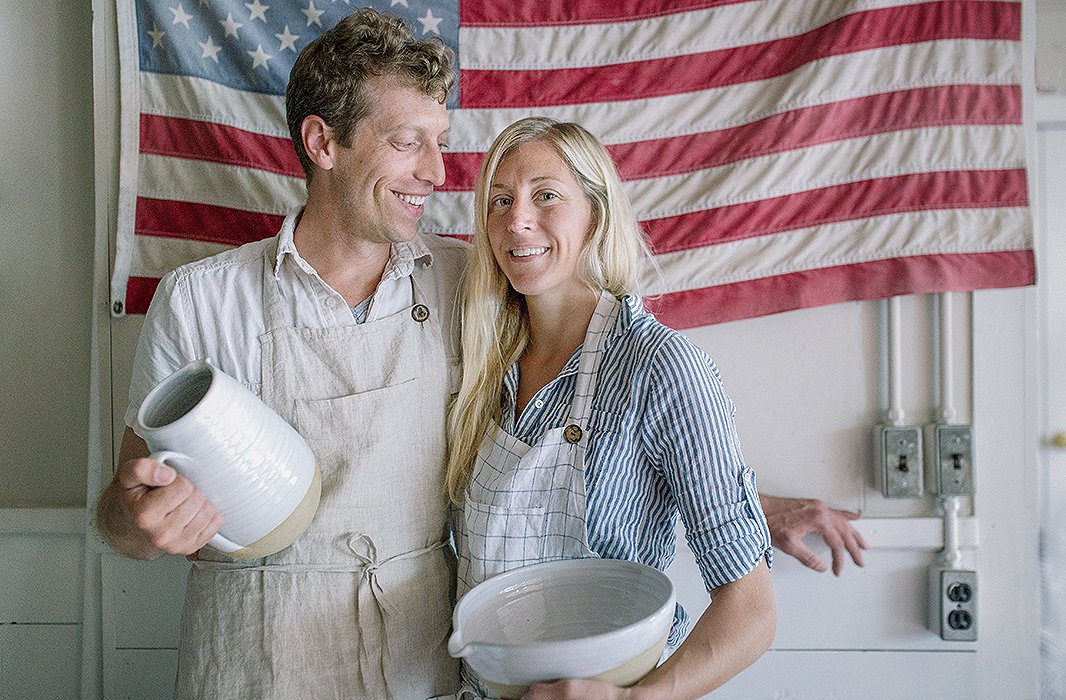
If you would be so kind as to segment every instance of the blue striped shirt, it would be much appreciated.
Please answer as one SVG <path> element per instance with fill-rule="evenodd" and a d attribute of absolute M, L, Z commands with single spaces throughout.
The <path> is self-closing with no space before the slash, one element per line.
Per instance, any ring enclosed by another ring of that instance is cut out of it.
<path fill-rule="evenodd" d="M 724 391 L 716 365 L 702 350 L 643 310 L 641 299 L 632 294 L 624 299 L 616 322 L 608 332 L 588 426 L 590 433 L 585 459 L 588 537 L 591 549 L 601 557 L 634 560 L 664 571 L 674 559 L 677 515 L 685 525 L 687 539 L 708 590 L 736 580 L 753 570 L 764 556 L 771 561 L 770 535 L 756 492 L 754 472 L 744 463 L 734 423 L 735 406 Z M 566 425 L 569 407 L 574 395 L 580 347 L 555 379 L 538 391 L 523 411 L 516 426 L 514 419 L 519 371 L 517 362 L 506 373 L 501 397 L 503 430 L 531 445 L 546 431 Z M 679 607 L 668 645 L 675 648 L 688 630 L 687 615 Z"/>

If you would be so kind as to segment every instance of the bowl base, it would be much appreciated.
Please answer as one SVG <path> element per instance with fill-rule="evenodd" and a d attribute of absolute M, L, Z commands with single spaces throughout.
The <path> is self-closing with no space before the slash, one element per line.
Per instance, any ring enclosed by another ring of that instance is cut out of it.
<path fill-rule="evenodd" d="M 246 560 L 261 558 L 277 552 L 291 545 L 304 531 L 310 523 L 317 511 L 321 493 L 321 478 L 320 471 L 316 462 L 313 479 L 301 501 L 287 518 L 260 539 L 234 552 L 224 553 L 229 557 Z"/>
<path fill-rule="evenodd" d="M 618 687 L 627 687 L 635 684 L 656 667 L 663 653 L 669 633 L 669 632 L 650 647 L 625 663 L 592 677 L 591 680 L 603 681 Z M 494 694 L 503 700 L 519 700 L 526 692 L 529 686 L 501 684 L 482 678 L 481 682 Z"/>

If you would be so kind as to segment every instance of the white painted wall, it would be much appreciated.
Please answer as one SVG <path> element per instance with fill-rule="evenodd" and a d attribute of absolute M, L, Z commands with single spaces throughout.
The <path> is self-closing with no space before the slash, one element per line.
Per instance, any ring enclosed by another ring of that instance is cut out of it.
<path fill-rule="evenodd" d="M 1039 593 L 1037 580 L 1038 436 L 1041 403 L 1037 349 L 1040 306 L 1037 289 L 955 295 L 959 420 L 972 419 L 977 430 L 978 496 L 966 509 L 967 565 L 977 568 L 981 589 L 979 641 L 972 644 L 945 643 L 925 630 L 925 573 L 941 543 L 933 499 L 888 502 L 872 487 L 872 428 L 883 410 L 880 303 L 851 303 L 694 330 L 689 334 L 717 360 L 739 410 L 738 421 L 747 456 L 769 493 L 819 496 L 833 505 L 863 511 L 861 527 L 873 546 L 863 570 L 849 566 L 841 578 L 811 573 L 780 554 L 773 570 L 781 623 L 773 650 L 714 697 L 735 698 L 1037 698 Z M 34 240 L 22 263 L 10 254 L 0 261 L 3 325 L 20 333 L 1 335 L 4 455 L 0 468 L 0 505 L 82 505 L 84 476 L 70 471 L 89 451 L 90 501 L 111 472 L 112 438 L 119 433 L 138 319 L 110 320 L 106 296 L 115 195 L 117 102 L 113 10 L 110 0 L 93 1 L 93 47 L 88 46 L 89 2 L 1 0 L 5 103 L 0 109 L 0 203 L 6 249 L 19 253 Z M 165 697 L 173 674 L 177 604 L 185 563 L 178 559 L 144 565 L 110 554 L 90 532 L 86 540 L 83 661 L 80 693 L 68 678 L 77 671 L 78 616 L 64 613 L 33 629 L 12 611 L 33 610 L 41 591 L 25 581 L 78 581 L 82 549 L 67 542 L 42 559 L 38 544 L 57 541 L 37 513 L 0 528 L 1 572 L 27 572 L 28 579 L 0 575 L 0 697 Z M 926 297 L 905 298 L 904 408 L 915 423 L 932 417 L 931 300 Z M 706 602 L 690 562 L 682 559 L 672 572 L 686 602 L 697 609 Z M 56 610 L 80 607 L 77 591 L 61 587 L 46 594 Z M 49 356 L 74 379 L 50 378 L 24 369 Z M 58 680 L 44 690 L 22 684 L 38 668 L 54 669 Z M 65 422 L 67 432 L 26 427 L 43 414 Z M 48 280 L 44 302 L 20 292 L 30 279 Z M 96 184 L 95 239 L 89 239 L 87 191 Z M 88 278 L 74 260 L 88 260 L 90 244 L 95 252 L 90 312 Z M 1066 182 L 1066 161 L 1051 162 L 1048 181 Z M 90 133 L 88 90 L 90 54 L 95 99 Z M 71 391 L 65 399 L 43 398 L 56 383 Z M 84 173 L 95 152 L 95 183 Z"/>

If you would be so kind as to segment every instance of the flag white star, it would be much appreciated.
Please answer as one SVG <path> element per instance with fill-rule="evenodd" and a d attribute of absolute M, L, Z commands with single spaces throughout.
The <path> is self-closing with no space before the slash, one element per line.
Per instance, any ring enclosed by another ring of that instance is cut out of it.
<path fill-rule="evenodd" d="M 218 22 L 223 26 L 226 37 L 231 36 L 236 37 L 238 36 L 237 29 L 244 25 L 236 22 L 232 17 L 231 13 L 227 15 L 226 20 Z"/>
<path fill-rule="evenodd" d="M 199 0 L 198 5 L 198 6 L 202 7 L 206 6 L 210 7 L 210 0 Z"/>
<path fill-rule="evenodd" d="M 274 56 L 265 53 L 261 45 L 257 45 L 257 49 L 254 51 L 246 51 L 253 59 L 253 69 L 262 65 L 265 69 L 270 70 L 266 62 Z"/>
<path fill-rule="evenodd" d="M 251 3 L 244 3 L 245 7 L 250 11 L 250 21 L 258 18 L 265 23 L 267 22 L 265 15 L 270 6 L 268 5 L 262 5 L 259 0 L 255 0 Z"/>
<path fill-rule="evenodd" d="M 390 8 L 399 4 L 405 7 L 409 7 L 408 0 L 390 0 Z"/>
<path fill-rule="evenodd" d="M 197 42 L 203 52 L 201 58 L 209 58 L 216 63 L 219 63 L 217 56 L 222 47 L 214 45 L 213 41 L 210 35 L 207 38 L 206 42 Z"/>
<path fill-rule="evenodd" d="M 165 36 L 166 32 L 158 29 L 157 25 L 153 23 L 153 29 L 147 32 L 152 37 L 153 43 L 153 48 L 161 46 L 163 37 Z"/>
<path fill-rule="evenodd" d="M 443 18 L 438 18 L 433 16 L 431 9 L 428 9 L 426 15 L 417 20 L 423 24 L 423 35 L 431 32 L 439 34 L 438 26 Z"/>
<path fill-rule="evenodd" d="M 176 8 L 172 7 L 167 9 L 175 16 L 172 24 L 183 24 L 187 29 L 189 28 L 188 21 L 192 19 L 192 15 L 190 15 L 185 12 L 181 3 L 179 3 Z"/>
<path fill-rule="evenodd" d="M 283 33 L 275 34 L 280 43 L 279 51 L 289 49 L 295 53 L 296 52 L 295 45 L 296 40 L 299 39 L 299 35 L 295 35 L 290 32 L 289 27 L 285 25 Z"/>
<path fill-rule="evenodd" d="M 321 27 L 323 26 L 320 19 L 321 16 L 324 12 L 324 10 L 318 10 L 315 6 L 313 0 L 309 0 L 308 8 L 301 10 L 307 18 L 307 26 L 315 24 Z"/>

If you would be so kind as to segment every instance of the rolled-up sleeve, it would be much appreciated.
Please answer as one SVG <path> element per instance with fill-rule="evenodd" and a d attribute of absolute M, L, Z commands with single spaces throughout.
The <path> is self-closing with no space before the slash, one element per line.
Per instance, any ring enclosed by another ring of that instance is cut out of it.
<path fill-rule="evenodd" d="M 725 392 L 716 366 L 704 352 L 678 335 L 670 335 L 659 347 L 652 358 L 649 373 L 651 387 L 642 425 L 643 439 L 651 461 L 661 473 L 676 501 L 688 541 L 708 590 L 739 579 L 754 569 L 764 556 L 770 564 L 772 556 L 769 531 L 759 502 L 754 473 L 744 462 L 734 421 L 735 406 Z"/>

